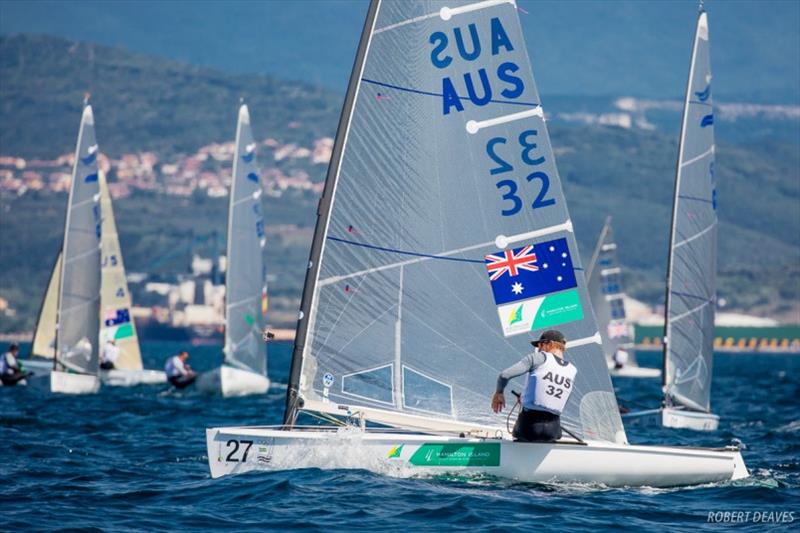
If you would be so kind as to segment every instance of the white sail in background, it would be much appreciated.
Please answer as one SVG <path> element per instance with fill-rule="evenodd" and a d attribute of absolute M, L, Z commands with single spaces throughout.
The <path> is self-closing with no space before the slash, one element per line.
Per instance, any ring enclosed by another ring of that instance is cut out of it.
<path fill-rule="evenodd" d="M 263 254 L 266 243 L 261 203 L 261 189 L 256 160 L 256 144 L 253 138 L 247 105 L 241 105 L 239 111 L 229 208 L 227 247 L 225 334 L 225 362 L 231 366 L 266 376 L 266 345 L 262 338 L 267 308 L 267 292 L 265 264 Z"/>
<path fill-rule="evenodd" d="M 142 360 L 136 328 L 131 312 L 132 303 L 114 217 L 112 204 L 106 180 L 105 174 L 101 172 L 99 178 L 102 225 L 102 265 L 100 332 L 101 349 L 107 340 L 113 339 L 121 352 L 114 366 L 120 370 L 143 370 Z"/>
<path fill-rule="evenodd" d="M 712 103 L 708 18 L 706 12 L 701 11 L 696 29 L 683 117 L 676 176 L 667 279 L 667 285 L 664 363 L 664 383 L 667 405 L 678 405 L 701 411 L 710 411 L 710 390 L 712 373 L 714 332 L 717 224 L 714 166 L 714 117 Z"/>
<path fill-rule="evenodd" d="M 98 347 L 101 273 L 100 268 L 100 243 L 101 223 L 97 160 L 98 150 L 94 129 L 94 120 L 91 106 L 86 105 L 83 111 L 76 151 L 68 204 L 63 244 L 57 320 L 56 359 L 56 369 L 95 375 L 98 371 Z"/>
<path fill-rule="evenodd" d="M 436 429 L 446 427 L 502 432 L 507 416 L 493 414 L 488 406 L 499 372 L 532 349 L 528 342 L 546 329 L 559 328 L 570 342 L 566 357 L 579 368 L 575 387 L 562 419 L 563 426 L 583 438 L 624 441 L 625 437 L 592 309 L 543 113 L 514 1 L 372 2 L 348 92 L 323 195 L 303 299 L 287 400 L 287 422 L 292 423 L 297 408 L 341 414 L 343 406 L 365 413 L 370 420 L 403 427 Z M 521 391 L 521 381 L 511 386 Z"/>
<path fill-rule="evenodd" d="M 625 295 L 622 283 L 621 269 L 617 255 L 617 246 L 614 239 L 611 223 L 611 217 L 608 217 L 603 227 L 587 271 L 588 286 L 605 353 L 609 358 L 621 348 L 627 351 L 629 356 L 627 365 L 636 366 L 635 356 L 633 352 L 633 326 L 627 319 L 625 311 L 624 300 Z"/>
<path fill-rule="evenodd" d="M 56 326 L 59 288 L 62 256 L 59 252 L 51 274 L 38 316 L 31 349 L 31 355 L 49 359 L 55 358 Z"/>

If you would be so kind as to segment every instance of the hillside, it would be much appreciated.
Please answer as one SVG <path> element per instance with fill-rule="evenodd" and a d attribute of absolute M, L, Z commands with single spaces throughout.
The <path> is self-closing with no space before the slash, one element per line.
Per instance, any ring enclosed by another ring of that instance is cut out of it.
<path fill-rule="evenodd" d="M 74 43 L 50 37 L 17 36 L 0 38 L 0 117 L 5 126 L 0 133 L 0 156 L 54 158 L 73 149 L 80 101 L 87 85 L 92 88 L 101 151 L 112 158 L 149 149 L 163 161 L 173 162 L 209 143 L 232 141 L 235 108 L 241 95 L 246 93 L 258 138 L 310 147 L 317 139 L 334 134 L 342 97 L 329 91 L 259 76 L 236 76 L 100 46 Z M 594 125 L 576 125 L 556 118 L 549 126 L 584 261 L 588 258 L 605 215 L 612 214 L 631 295 L 657 305 L 663 297 L 663 275 L 677 140 L 673 133 Z M 720 229 L 720 294 L 731 308 L 787 317 L 800 298 L 800 152 L 795 136 L 749 139 L 746 143 L 720 141 L 717 150 Z M 14 194 L 0 188 L 0 293 L 18 312 L 16 318 L 0 320 L 0 331 L 30 329 L 63 227 L 66 194 L 43 191 Z M 224 233 L 226 198 L 212 198 L 200 189 L 190 196 L 138 191 L 114 204 L 128 271 L 165 275 L 185 271 L 191 238 L 216 230 Z M 289 313 L 299 298 L 317 199 L 313 191 L 299 191 L 264 197 L 264 212 L 268 227 L 271 294 L 284 299 L 283 309 Z M 285 165 L 276 152 L 264 151 L 260 157 L 265 179 L 270 180 L 270 170 Z M 325 164 L 305 167 L 312 182 L 324 178 Z M 88 78 L 84 67 L 92 50 L 95 74 Z M 169 183 L 169 176 L 158 174 L 160 185 Z M 224 161 L 211 170 L 224 173 Z M 720 129 L 736 125 L 722 122 Z"/>

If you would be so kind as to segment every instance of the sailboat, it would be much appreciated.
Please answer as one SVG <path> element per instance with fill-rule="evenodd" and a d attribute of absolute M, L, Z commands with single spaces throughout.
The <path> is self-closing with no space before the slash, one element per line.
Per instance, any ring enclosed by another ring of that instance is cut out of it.
<path fill-rule="evenodd" d="M 226 397 L 266 393 L 270 385 L 267 375 L 266 344 L 262 338 L 267 307 L 267 294 L 265 264 L 263 255 L 266 242 L 261 204 L 262 191 L 257 170 L 256 147 L 252 133 L 248 107 L 242 103 L 239 109 L 228 217 L 227 249 L 224 362 L 220 367 L 200 375 L 196 385 L 200 391 L 219 393 Z"/>
<path fill-rule="evenodd" d="M 621 273 L 616 250 L 610 216 L 606 220 L 600 235 L 587 271 L 588 288 L 598 324 L 604 350 L 611 375 L 621 377 L 656 378 L 661 374 L 660 369 L 640 367 L 635 359 L 633 325 L 627 320 L 624 302 L 625 295 L 622 289 Z M 624 350 L 628 356 L 628 360 L 621 368 L 617 368 L 612 358 L 618 350 Z"/>
<path fill-rule="evenodd" d="M 514 2 L 498 0 L 471 2 L 389 2 L 371 1 L 339 125 L 321 201 L 301 305 L 282 427 L 211 427 L 205 432 L 212 478 L 258 469 L 356 468 L 398 475 L 449 473 L 488 475 L 532 482 L 585 482 L 619 486 L 671 486 L 737 479 L 749 475 L 738 450 L 628 445 L 596 326 L 575 239 Z M 530 339 L 555 326 L 568 337 L 566 357 L 578 370 L 572 393 L 560 420 L 568 436 L 552 444 L 511 441 L 508 415 L 491 413 L 490 401 L 499 372 L 530 350 Z M 333 426 L 298 426 L 300 415 L 328 420 Z"/>
<path fill-rule="evenodd" d="M 635 422 L 656 420 L 665 427 L 712 431 L 718 429 L 719 417 L 710 411 L 710 396 L 713 362 L 713 340 L 714 336 L 717 220 L 714 169 L 714 137 L 708 26 L 707 13 L 701 8 L 695 35 L 683 114 L 674 192 L 666 284 L 665 326 L 662 375 L 664 396 L 661 408 L 626 415 L 626 421 Z"/>
<path fill-rule="evenodd" d="M 101 350 L 107 339 L 114 339 L 121 352 L 113 370 L 101 370 L 99 374 L 103 383 L 112 386 L 128 386 L 140 384 L 158 384 L 167 382 L 163 371 L 143 369 L 142 358 L 135 326 L 130 311 L 132 305 L 110 197 L 104 172 L 98 171 L 98 178 L 100 193 L 102 258 L 101 263 L 101 306 L 99 346 Z M 37 376 L 50 371 L 55 353 L 56 324 L 58 295 L 62 256 L 60 251 L 56 259 L 38 317 L 29 359 L 24 362 L 26 368 L 33 370 Z"/>
<path fill-rule="evenodd" d="M 98 392 L 101 384 L 99 376 L 99 324 L 101 269 L 101 229 L 100 196 L 97 160 L 98 148 L 95 137 L 94 120 L 91 106 L 86 103 L 83 110 L 76 151 L 66 217 L 66 222 L 59 268 L 58 297 L 56 311 L 54 364 L 50 377 L 50 388 L 52 392 L 77 394 Z"/>
<path fill-rule="evenodd" d="M 167 383 L 164 371 L 144 369 L 140 347 L 135 324 L 131 315 L 132 301 L 127 282 L 125 269 L 114 216 L 112 203 L 105 174 L 100 171 L 99 176 L 101 214 L 102 218 L 101 236 L 102 240 L 100 342 L 101 350 L 107 340 L 113 340 L 121 351 L 113 370 L 101 370 L 100 375 L 104 385 L 121 386 L 129 386 L 141 384 L 156 384 Z"/>

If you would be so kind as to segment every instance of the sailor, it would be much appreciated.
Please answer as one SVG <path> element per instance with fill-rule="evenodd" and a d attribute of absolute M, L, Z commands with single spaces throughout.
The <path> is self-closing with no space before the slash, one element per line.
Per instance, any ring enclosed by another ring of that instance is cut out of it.
<path fill-rule="evenodd" d="M 621 369 L 627 364 L 629 356 L 628 352 L 621 348 L 618 348 L 616 352 L 612 355 L 612 360 L 614 364 L 614 368 L 617 370 Z"/>
<path fill-rule="evenodd" d="M 170 383 L 178 389 L 182 389 L 192 384 L 196 379 L 197 375 L 186 362 L 189 357 L 188 351 L 183 350 L 168 359 L 165 368 L 165 372 Z"/>
<path fill-rule="evenodd" d="M 11 386 L 15 385 L 22 380 L 34 373 L 24 371 L 18 359 L 19 346 L 15 343 L 12 343 L 0 362 L 0 379 L 4 386 Z"/>
<path fill-rule="evenodd" d="M 535 350 L 510 367 L 501 372 L 498 378 L 496 390 L 491 403 L 494 412 L 499 413 L 505 406 L 504 390 L 509 380 L 526 373 L 527 379 L 521 398 L 522 410 L 518 417 L 512 433 L 514 440 L 532 442 L 553 442 L 561 438 L 560 416 L 573 389 L 577 368 L 563 359 L 567 341 L 560 331 L 548 330 L 543 333 L 538 340 L 531 342 Z"/>
<path fill-rule="evenodd" d="M 104 346 L 100 360 L 100 368 L 103 370 L 111 370 L 115 369 L 115 364 L 119 357 L 120 353 L 120 349 L 116 344 L 114 339 L 109 339 Z"/>

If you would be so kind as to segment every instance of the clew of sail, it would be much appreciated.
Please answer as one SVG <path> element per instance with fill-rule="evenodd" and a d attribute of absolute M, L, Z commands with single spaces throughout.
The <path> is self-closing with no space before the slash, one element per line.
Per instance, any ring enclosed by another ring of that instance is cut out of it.
<path fill-rule="evenodd" d="M 99 175 L 100 198 L 102 222 L 101 299 L 100 334 L 101 347 L 108 339 L 113 339 L 120 350 L 120 355 L 115 365 L 118 370 L 143 370 L 143 363 L 135 323 L 131 315 L 132 301 L 126 278 L 126 274 L 114 217 L 112 203 L 105 175 L 102 171 Z"/>
<path fill-rule="evenodd" d="M 667 402 L 702 411 L 710 411 L 710 388 L 712 376 L 715 296 L 717 222 L 714 165 L 714 135 L 708 21 L 707 13 L 703 11 L 699 16 L 695 35 L 684 110 L 677 166 L 667 276 L 664 369 L 664 380 Z"/>
<path fill-rule="evenodd" d="M 98 352 L 101 269 L 100 245 L 101 225 L 97 159 L 98 153 L 91 105 L 86 105 L 83 111 L 76 151 L 68 204 L 63 244 L 57 319 L 56 367 L 82 373 L 95 374 L 98 370 Z"/>
<path fill-rule="evenodd" d="M 59 252 L 52 270 L 50 278 L 38 316 L 31 348 L 31 355 L 49 359 L 53 359 L 55 355 L 56 329 L 59 283 L 61 268 L 61 252 Z"/>
<path fill-rule="evenodd" d="M 499 371 L 518 361 L 541 331 L 556 326 L 572 341 L 566 357 L 578 367 L 578 378 L 561 423 L 585 439 L 626 440 L 597 330 L 569 216 L 514 2 L 491 0 L 479 2 L 372 2 L 348 91 L 321 203 L 301 310 L 287 400 L 287 423 L 291 424 L 297 408 L 341 414 L 346 407 L 380 423 L 411 428 L 472 430 L 501 435 L 506 416 L 491 413 L 489 402 Z"/>
<path fill-rule="evenodd" d="M 617 254 L 617 246 L 614 239 L 611 217 L 608 217 L 603 227 L 587 271 L 587 284 L 603 344 L 605 355 L 610 358 L 619 348 L 625 349 L 629 354 L 628 365 L 636 366 L 635 356 L 633 350 L 633 329 L 626 317 L 624 302 L 624 294 L 621 276 L 621 269 Z"/>
<path fill-rule="evenodd" d="M 256 146 L 251 129 L 249 112 L 246 105 L 242 105 L 239 110 L 232 182 L 230 195 L 227 244 L 225 345 L 225 360 L 227 364 L 266 376 L 266 347 L 261 338 L 265 323 L 266 284 L 265 262 L 263 255 L 266 242 L 261 202 L 261 189 L 256 160 Z"/>

